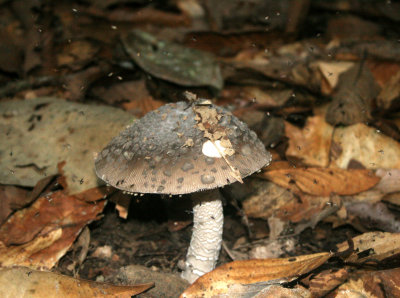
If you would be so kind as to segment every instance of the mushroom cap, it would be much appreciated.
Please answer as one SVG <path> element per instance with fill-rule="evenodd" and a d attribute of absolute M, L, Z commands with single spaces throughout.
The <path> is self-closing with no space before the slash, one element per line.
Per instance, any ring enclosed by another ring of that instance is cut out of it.
<path fill-rule="evenodd" d="M 165 105 L 149 113 L 129 126 L 110 142 L 98 155 L 95 162 L 96 174 L 107 183 L 121 190 L 134 193 L 183 194 L 220 187 L 234 182 L 238 180 L 233 173 L 233 168 L 243 178 L 257 171 L 271 162 L 271 156 L 255 133 L 248 128 L 244 123 L 223 108 L 210 104 L 203 108 L 214 110 L 219 131 L 223 133 L 225 140 L 229 139 L 231 145 L 230 155 L 221 154 L 225 147 L 218 146 L 220 150 L 211 154 L 207 151 L 210 144 L 214 149 L 217 141 L 211 142 L 199 125 L 199 118 L 195 108 L 197 103 L 178 102 Z M 208 124 L 203 122 L 204 126 Z"/>

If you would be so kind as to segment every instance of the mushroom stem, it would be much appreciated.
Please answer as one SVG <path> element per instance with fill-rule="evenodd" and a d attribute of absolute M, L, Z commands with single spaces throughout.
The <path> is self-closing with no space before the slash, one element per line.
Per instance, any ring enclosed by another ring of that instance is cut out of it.
<path fill-rule="evenodd" d="M 222 242 L 223 222 L 223 210 L 220 192 L 216 189 L 193 194 L 192 196 L 194 204 L 193 211 L 193 219 L 194 225 L 190 245 L 187 254 L 185 265 L 185 269 L 182 273 L 182 277 L 191 283 L 193 283 L 197 278 L 214 269 L 218 258 Z"/>

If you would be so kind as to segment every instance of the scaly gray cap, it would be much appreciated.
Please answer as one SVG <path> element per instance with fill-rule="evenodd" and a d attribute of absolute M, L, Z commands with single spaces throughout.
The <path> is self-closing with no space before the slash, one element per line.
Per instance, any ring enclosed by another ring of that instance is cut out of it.
<path fill-rule="evenodd" d="M 119 189 L 132 193 L 183 194 L 220 187 L 238 181 L 262 168 L 270 163 L 271 156 L 255 133 L 242 122 L 225 109 L 200 100 L 193 103 L 181 102 L 167 104 L 149 113 L 129 126 L 116 137 L 99 153 L 95 162 L 95 169 L 98 176 L 107 183 Z"/>

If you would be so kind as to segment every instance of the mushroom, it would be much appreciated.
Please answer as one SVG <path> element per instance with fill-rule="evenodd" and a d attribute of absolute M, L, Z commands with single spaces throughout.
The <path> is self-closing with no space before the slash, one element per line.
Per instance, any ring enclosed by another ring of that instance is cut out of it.
<path fill-rule="evenodd" d="M 223 216 L 222 202 L 218 188 L 237 181 L 241 182 L 243 178 L 259 170 L 270 163 L 271 157 L 255 133 L 242 122 L 225 109 L 212 104 L 207 100 L 196 100 L 192 102 L 180 102 L 167 104 L 149 113 L 125 129 L 106 146 L 98 155 L 95 162 L 95 169 L 98 176 L 108 184 L 132 194 L 143 193 L 178 195 L 193 193 L 193 231 L 182 277 L 192 283 L 199 277 L 215 268 L 222 242 Z"/>

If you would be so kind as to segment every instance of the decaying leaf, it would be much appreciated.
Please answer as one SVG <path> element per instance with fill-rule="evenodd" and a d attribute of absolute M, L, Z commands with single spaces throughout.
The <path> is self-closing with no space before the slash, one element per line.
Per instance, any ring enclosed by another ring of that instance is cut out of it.
<path fill-rule="evenodd" d="M 46 188 L 51 187 L 51 182 L 55 180 L 56 175 L 52 175 L 43 178 L 37 183 L 32 191 L 27 191 L 26 189 L 9 185 L 5 186 L 0 186 L 0 226 L 6 218 L 14 211 L 21 209 L 34 201 Z"/>
<path fill-rule="evenodd" d="M 202 276 L 193 283 L 180 297 L 195 297 L 203 295 L 208 296 L 220 295 L 228 292 L 231 287 L 236 284 L 244 285 L 261 282 L 276 280 L 280 279 L 280 282 L 289 280 L 293 277 L 301 275 L 311 271 L 326 262 L 330 257 L 330 253 L 319 253 L 315 254 L 289 258 L 275 259 L 269 259 L 249 260 L 237 261 L 225 264 Z"/>
<path fill-rule="evenodd" d="M 115 283 L 130 284 L 138 284 L 136 283 L 146 284 L 150 282 L 154 282 L 156 286 L 149 290 L 144 297 L 148 296 L 149 297 L 177 297 L 178 294 L 183 292 L 189 285 L 187 281 L 183 279 L 176 273 L 159 272 L 149 268 L 139 265 L 128 265 L 130 266 L 121 267 L 116 274 L 111 280 Z"/>
<path fill-rule="evenodd" d="M 22 73 L 22 49 L 18 41 L 20 37 L 15 34 L 10 34 L 3 26 L 0 30 L 0 68 L 3 72 L 16 73 Z"/>
<path fill-rule="evenodd" d="M 370 230 L 374 230 L 378 229 L 387 232 L 400 233 L 400 221 L 396 218 L 395 214 L 390 211 L 386 204 L 379 202 L 372 203 L 367 201 L 358 201 L 354 200 L 353 202 L 348 202 L 345 204 L 347 213 L 351 223 L 359 230 L 364 231 Z"/>
<path fill-rule="evenodd" d="M 104 147 L 109 140 L 134 118 L 128 113 L 112 107 L 79 104 L 53 98 L 38 98 L 33 100 L 15 101 L 5 101 L 0 103 L 0 130 L 5 132 L 0 143 L 0 183 L 27 186 L 34 186 L 43 177 L 58 173 L 57 164 L 62 161 L 66 161 L 64 170 L 68 185 L 68 191 L 72 194 L 78 193 L 97 186 L 99 181 L 93 169 L 94 154 Z"/>
<path fill-rule="evenodd" d="M 289 146 L 286 151 L 286 155 L 296 157 L 302 160 L 305 164 L 310 165 L 324 167 L 328 166 L 330 157 L 330 151 L 333 127 L 327 123 L 325 121 L 321 116 L 308 117 L 305 127 L 301 129 L 287 122 L 285 124 L 285 133 L 289 140 Z"/>
<path fill-rule="evenodd" d="M 354 40 L 343 41 L 338 44 L 328 45 L 328 49 L 330 52 L 336 59 L 340 60 L 342 59 L 349 60 L 349 58 L 353 60 L 362 58 L 366 53 L 369 59 L 373 58 L 377 60 L 390 61 L 400 61 L 400 49 L 398 45 L 397 40 L 393 39 L 381 39 L 379 40 L 362 40 L 352 41 Z M 389 6 L 385 5 L 385 3 L 380 3 L 386 6 L 387 11 L 394 12 L 399 11 L 391 5 Z"/>
<path fill-rule="evenodd" d="M 270 239 L 273 235 L 277 236 L 281 233 L 275 233 L 276 223 L 272 224 L 272 217 L 279 221 L 281 225 L 289 222 L 296 224 L 295 233 L 298 233 L 308 227 L 314 227 L 320 220 L 337 211 L 342 202 L 336 197 L 324 196 L 313 196 L 305 194 L 295 194 L 287 189 L 271 182 L 259 181 L 253 179 L 250 184 L 256 191 L 248 196 L 243 202 L 243 208 L 246 215 L 253 218 L 262 218 L 268 220 L 270 228 Z"/>
<path fill-rule="evenodd" d="M 17 209 L 16 207 L 25 205 L 30 202 L 27 199 L 28 195 L 28 191 L 24 189 L 13 186 L 4 186 L 0 185 L 0 224 L 2 224 L 5 219 L 15 210 Z"/>
<path fill-rule="evenodd" d="M 268 26 L 268 28 L 282 28 L 286 25 L 287 19 L 289 16 L 289 10 L 290 6 L 287 0 L 277 2 L 275 1 L 270 1 L 256 0 L 250 3 L 238 0 L 230 1 L 225 0 L 219 2 L 209 1 L 205 1 L 204 4 L 210 15 L 212 27 L 212 29 L 218 32 L 225 30 L 239 29 L 245 32 L 250 31 L 243 28 L 241 26 L 250 25 L 246 20 L 252 19 L 251 28 L 254 30 L 258 24 L 259 31 Z M 276 10 L 281 13 L 276 14 Z M 238 29 L 238 24 L 242 24 Z M 264 16 L 271 16 L 267 18 Z"/>
<path fill-rule="evenodd" d="M 382 200 L 386 202 L 390 203 L 394 205 L 400 206 L 400 192 L 395 192 L 397 193 L 392 193 L 383 197 Z"/>
<path fill-rule="evenodd" d="M 259 283 L 245 285 L 237 284 L 232 285 L 226 293 L 218 295 L 213 295 L 213 297 L 218 298 L 230 297 L 241 298 L 251 297 L 254 298 L 273 298 L 280 297 L 303 298 L 311 298 L 311 294 L 308 290 L 303 287 L 298 285 L 294 288 L 288 288 L 281 285 L 273 284 L 271 285 L 267 282 L 263 282 Z"/>
<path fill-rule="evenodd" d="M 333 97 L 332 101 L 328 108 L 326 116 L 326 121 L 332 125 L 339 125 L 337 124 L 350 125 L 371 120 L 372 103 L 373 99 L 378 95 L 380 88 L 369 69 L 364 64 L 360 63 L 355 65 L 340 76 L 338 90 Z"/>
<path fill-rule="evenodd" d="M 85 40 L 73 40 L 68 43 L 64 46 L 62 50 L 57 56 L 57 63 L 59 67 L 67 66 L 75 70 L 79 69 L 83 67 L 93 61 L 93 57 L 99 52 L 99 48 L 94 46 L 94 44 L 89 42 Z"/>
<path fill-rule="evenodd" d="M 286 168 L 274 170 L 266 171 L 262 173 L 262 177 L 264 177 L 283 187 L 296 191 L 296 188 L 308 194 L 319 196 L 328 196 L 332 194 L 345 195 L 352 195 L 369 189 L 378 183 L 380 178 L 376 176 L 370 170 L 349 169 L 349 170 L 325 168 Z M 360 183 L 353 183 L 354 180 L 358 181 Z"/>
<path fill-rule="evenodd" d="M 378 130 L 361 123 L 349 126 L 335 128 L 333 136 L 333 143 L 339 148 L 338 155 L 332 158 L 332 164 L 340 168 L 347 168 L 350 162 L 354 160 L 362 164 L 365 168 L 372 169 L 384 168 L 389 169 L 400 169 L 400 143 L 383 134 Z"/>
<path fill-rule="evenodd" d="M 377 104 L 381 109 L 388 110 L 395 102 L 396 100 L 399 104 L 400 96 L 400 71 L 390 79 L 384 87 L 380 93 L 377 98 Z"/>
<path fill-rule="evenodd" d="M 354 252 L 349 256 L 345 258 L 345 261 L 353 263 L 363 263 L 370 262 L 374 263 L 383 261 L 387 259 L 391 259 L 398 258 L 400 253 L 400 233 L 374 232 L 368 232 L 353 238 L 354 246 Z M 338 245 L 338 252 L 346 251 L 349 247 L 348 242 L 344 242 Z"/>
<path fill-rule="evenodd" d="M 135 30 L 126 35 L 122 40 L 126 50 L 134 61 L 147 72 L 154 76 L 179 85 L 188 86 L 210 86 L 218 91 L 222 89 L 223 83 L 220 68 L 214 57 L 210 54 L 195 49 L 187 48 L 172 42 L 159 40 L 150 34 L 139 30 Z"/>
<path fill-rule="evenodd" d="M 400 180 L 400 169 L 379 169 L 375 172 L 377 176 L 381 177 L 381 178 L 380 182 L 376 185 L 376 188 L 384 193 L 389 193 L 400 192 L 400 184 L 398 183 Z"/>
<path fill-rule="evenodd" d="M 160 107 L 165 103 L 159 100 L 155 100 L 152 96 L 147 96 L 147 97 L 136 99 L 132 101 L 127 102 L 123 104 L 123 108 L 127 110 L 140 118 L 149 112 L 154 110 Z"/>
<path fill-rule="evenodd" d="M 251 185 L 254 192 L 246 196 L 245 200 L 243 202 L 243 208 L 247 216 L 251 217 L 267 219 L 274 215 L 276 211 L 288 204 L 295 199 L 294 194 L 286 189 L 279 186 L 271 182 L 260 181 L 255 179 L 247 182 L 251 184 Z"/>
<path fill-rule="evenodd" d="M 400 291 L 399 287 L 400 281 L 400 268 L 395 268 L 395 269 L 375 271 L 356 271 L 350 276 L 348 281 L 340 286 L 334 291 L 332 293 L 333 297 L 341 298 L 354 297 L 377 297 L 381 298 L 388 297 L 400 297 Z"/>
<path fill-rule="evenodd" d="M 293 238 L 288 237 L 284 237 L 277 239 L 271 240 L 271 237 L 262 241 L 262 244 L 258 244 L 251 248 L 249 255 L 249 259 L 258 259 L 277 258 L 282 257 L 286 253 L 290 253 L 295 251 L 295 247 L 298 242 Z"/>
<path fill-rule="evenodd" d="M 90 202 L 90 191 L 86 191 L 86 195 L 89 199 L 88 202 L 81 200 L 74 196 L 70 196 L 60 191 L 45 195 L 39 198 L 30 206 L 14 213 L 0 228 L 0 264 L 4 266 L 19 265 L 28 266 L 32 268 L 52 268 L 56 263 L 66 252 L 79 234 L 83 227 L 92 221 L 98 218 L 98 214 L 102 212 L 106 202 L 105 200 L 100 200 L 104 195 L 96 195 L 98 201 Z"/>
<path fill-rule="evenodd" d="M 12 268 L 4 268 L 0 269 L 0 297 L 22 297 L 43 298 L 56 296 L 61 298 L 74 297 L 113 297 L 128 298 L 141 293 L 154 286 L 154 283 L 141 284 L 130 286 L 119 286 L 103 283 L 77 279 L 71 277 L 50 272 L 38 271 L 23 267 L 16 267 Z"/>
<path fill-rule="evenodd" d="M 330 270 L 325 270 L 311 277 L 308 283 L 309 289 L 314 297 L 323 297 L 335 288 L 344 282 L 345 282 L 348 277 L 348 270 L 341 268 L 343 269 L 336 270 L 328 269 Z"/>

